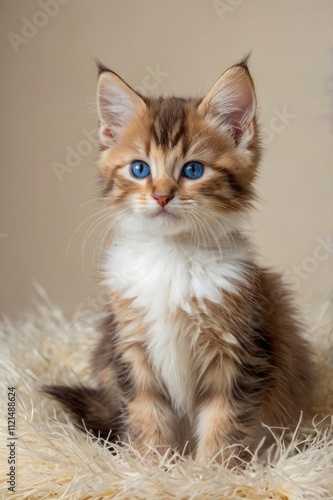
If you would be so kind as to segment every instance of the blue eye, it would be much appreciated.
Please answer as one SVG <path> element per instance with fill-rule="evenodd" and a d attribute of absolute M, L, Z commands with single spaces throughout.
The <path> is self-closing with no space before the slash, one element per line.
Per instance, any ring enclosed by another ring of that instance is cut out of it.
<path fill-rule="evenodd" d="M 198 162 L 191 162 L 189 163 L 188 163 L 184 166 L 182 171 L 182 175 L 190 179 L 196 179 L 200 178 L 203 174 L 204 170 L 204 168 L 202 164 Z"/>
<path fill-rule="evenodd" d="M 131 164 L 131 168 L 130 169 L 133 176 L 137 178 L 144 178 L 150 175 L 150 168 L 145 162 L 141 161 L 136 161 Z"/>

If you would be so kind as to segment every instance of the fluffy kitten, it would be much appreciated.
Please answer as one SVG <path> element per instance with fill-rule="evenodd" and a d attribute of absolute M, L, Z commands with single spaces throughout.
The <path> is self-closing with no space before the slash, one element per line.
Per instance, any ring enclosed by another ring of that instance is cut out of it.
<path fill-rule="evenodd" d="M 150 446 L 180 448 L 188 439 L 197 460 L 204 463 L 224 449 L 223 458 L 227 459 L 233 444 L 254 448 L 263 435 L 262 421 L 266 425 L 293 428 L 309 400 L 312 375 L 308 345 L 302 338 L 290 299 L 278 276 L 257 266 L 239 227 L 254 197 L 253 184 L 260 156 L 254 86 L 246 62 L 242 61 L 226 71 L 203 99 L 164 98 L 152 99 L 139 95 L 112 71 L 100 65 L 98 88 L 101 152 L 99 166 L 104 182 L 104 194 L 112 216 L 113 242 L 107 252 L 102 279 L 110 312 L 92 362 L 97 388 L 51 386 L 46 390 L 69 408 L 80 424 L 83 419 L 87 428 L 105 437 L 112 431 L 112 438 L 128 439 L 144 454 Z"/>

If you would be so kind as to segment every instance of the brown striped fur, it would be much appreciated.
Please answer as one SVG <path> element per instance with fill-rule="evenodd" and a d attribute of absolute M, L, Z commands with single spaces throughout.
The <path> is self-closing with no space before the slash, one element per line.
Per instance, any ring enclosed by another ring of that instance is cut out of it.
<path fill-rule="evenodd" d="M 53 387 L 46 390 L 69 408 L 78 420 L 97 433 L 100 429 L 104 437 L 110 429 L 123 440 L 129 439 L 142 453 L 151 448 L 181 448 L 188 439 L 197 459 L 203 463 L 214 457 L 227 462 L 232 446 L 236 444 L 253 449 L 265 433 L 262 424 L 293 429 L 310 399 L 313 378 L 309 347 L 301 335 L 301 328 L 291 298 L 277 275 L 257 266 L 238 227 L 235 216 L 246 214 L 254 196 L 252 184 L 257 170 L 260 154 L 254 87 L 246 63 L 242 61 L 227 71 L 204 99 L 163 98 L 151 99 L 140 96 L 115 74 L 104 67 L 100 67 L 99 94 L 101 153 L 99 164 L 104 184 L 104 192 L 111 214 L 115 246 L 110 249 L 111 263 L 102 277 L 110 313 L 103 325 L 101 339 L 93 356 L 96 389 Z M 159 259 L 159 253 L 153 253 L 154 237 L 161 231 L 161 252 L 171 250 L 159 277 L 154 274 L 145 282 L 151 269 L 149 263 L 140 280 L 130 282 L 140 264 L 127 271 L 133 260 L 130 247 L 137 244 L 138 254 L 153 252 L 152 265 Z M 184 282 L 200 274 L 195 259 L 204 259 L 208 258 L 198 284 L 199 292 L 191 294 L 173 308 L 172 297 L 176 297 Z M 226 281 L 218 291 L 220 299 L 208 298 L 215 274 L 210 274 L 210 254 L 216 261 L 216 274 L 226 262 Z M 192 160 L 204 164 L 205 176 L 191 182 L 182 175 L 182 167 Z M 153 284 L 157 295 L 170 285 L 169 302 L 158 301 L 152 307 L 145 299 L 146 288 Z M 139 180 L 129 174 L 129 167 L 137 159 L 151 165 L 151 175 Z M 167 198 L 175 220 L 162 210 L 167 222 L 155 222 L 157 205 L 153 200 L 160 196 Z M 179 378 L 179 391 L 183 390 L 186 401 L 183 406 L 171 381 L 174 371 Z M 162 373 L 169 368 L 163 358 L 164 354 L 177 364 L 170 371 L 170 380 Z M 127 237 L 128 241 L 114 261 L 112 255 Z M 189 268 L 177 282 L 176 269 Z M 121 267 L 122 259 L 128 250 L 130 260 Z M 154 317 L 154 309 L 161 308 L 161 314 Z M 183 265 L 178 268 L 177 255 Z M 151 237 L 141 237 L 147 231 Z"/>

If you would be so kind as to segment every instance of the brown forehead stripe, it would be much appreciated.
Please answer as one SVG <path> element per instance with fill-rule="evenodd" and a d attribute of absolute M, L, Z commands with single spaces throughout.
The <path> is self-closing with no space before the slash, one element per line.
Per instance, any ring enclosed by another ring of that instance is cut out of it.
<path fill-rule="evenodd" d="M 189 102 L 185 99 L 176 97 L 171 97 L 169 98 L 160 98 L 149 103 L 149 107 L 152 115 L 152 119 L 150 131 L 153 139 L 157 146 L 164 148 L 173 148 L 181 139 L 185 137 L 186 129 L 186 108 Z"/>

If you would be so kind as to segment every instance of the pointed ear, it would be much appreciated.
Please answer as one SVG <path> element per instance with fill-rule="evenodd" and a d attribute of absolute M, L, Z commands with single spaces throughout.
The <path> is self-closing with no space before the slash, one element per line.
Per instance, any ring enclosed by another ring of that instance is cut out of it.
<path fill-rule="evenodd" d="M 236 144 L 243 148 L 247 146 L 255 131 L 256 99 L 253 81 L 245 63 L 241 63 L 232 67 L 223 74 L 200 104 L 198 108 L 199 112 L 208 120 L 210 124 L 219 129 L 222 133 L 226 133 L 232 136 Z"/>
<path fill-rule="evenodd" d="M 98 109 L 100 121 L 99 136 L 101 142 L 103 146 L 110 147 L 114 145 L 117 141 L 119 136 L 124 128 L 128 125 L 135 115 L 140 113 L 145 110 L 146 106 L 142 98 L 115 73 L 102 66 L 99 76 L 97 94 Z"/>

